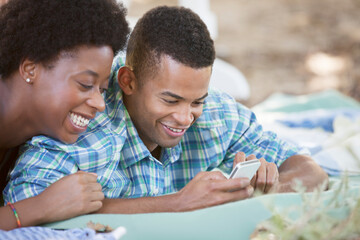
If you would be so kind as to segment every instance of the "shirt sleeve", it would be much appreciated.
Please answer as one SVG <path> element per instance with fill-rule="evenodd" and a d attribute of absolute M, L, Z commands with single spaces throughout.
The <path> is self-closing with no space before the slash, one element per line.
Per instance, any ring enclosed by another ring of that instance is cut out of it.
<path fill-rule="evenodd" d="M 53 183 L 65 176 L 76 172 L 77 168 L 74 161 L 70 158 L 68 154 L 55 148 L 47 148 L 41 145 L 36 144 L 34 145 L 30 142 L 25 145 L 23 150 L 24 150 L 17 162 L 16 166 L 11 173 L 9 182 L 3 192 L 5 203 L 10 202 L 16 202 L 31 197 L 33 197 L 39 194 Z"/>
<path fill-rule="evenodd" d="M 297 154 L 308 154 L 307 150 L 287 142 L 279 138 L 275 132 L 269 131 L 264 131 L 261 125 L 257 120 L 255 114 L 249 109 L 239 103 L 234 101 L 229 108 L 225 110 L 225 116 L 229 139 L 229 145 L 223 161 L 219 168 L 228 173 L 231 171 L 233 164 L 234 157 L 237 152 L 243 152 L 247 155 L 254 154 L 258 159 L 263 158 L 269 162 L 274 162 L 278 167 L 288 158 Z"/>

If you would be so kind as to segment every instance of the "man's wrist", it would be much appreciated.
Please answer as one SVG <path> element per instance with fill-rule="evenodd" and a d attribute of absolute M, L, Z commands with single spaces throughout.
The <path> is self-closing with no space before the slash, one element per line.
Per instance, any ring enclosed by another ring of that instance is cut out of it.
<path fill-rule="evenodd" d="M 169 212 L 180 212 L 184 211 L 183 208 L 183 202 L 179 199 L 181 199 L 181 192 L 177 192 L 172 194 L 163 196 L 165 199 L 167 203 L 167 207 L 166 211 Z"/>

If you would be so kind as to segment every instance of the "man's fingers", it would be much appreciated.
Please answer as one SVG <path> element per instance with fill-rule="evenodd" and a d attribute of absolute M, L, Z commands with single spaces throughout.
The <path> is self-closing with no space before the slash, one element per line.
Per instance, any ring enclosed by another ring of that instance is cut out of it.
<path fill-rule="evenodd" d="M 254 154 L 250 154 L 247 158 L 246 156 L 246 161 L 256 159 L 256 156 Z"/>
<path fill-rule="evenodd" d="M 278 182 L 279 177 L 279 173 L 277 169 L 277 166 L 273 163 L 269 163 L 268 166 L 267 182 L 266 186 L 264 190 L 265 193 L 269 192 L 272 187 Z"/>
<path fill-rule="evenodd" d="M 233 163 L 233 169 L 236 165 L 237 164 L 241 162 L 244 162 L 245 161 L 245 157 L 246 157 L 244 152 L 239 152 L 237 153 L 236 153 Z"/>
<path fill-rule="evenodd" d="M 255 174 L 251 180 L 250 183 L 250 185 L 254 187 L 255 189 L 257 178 L 257 173 L 255 173 Z"/>
<path fill-rule="evenodd" d="M 254 189 L 250 185 L 246 187 L 236 191 L 231 191 L 217 192 L 215 195 L 214 193 L 212 199 L 207 202 L 208 206 L 213 206 L 226 203 L 232 202 L 240 200 L 246 199 L 252 196 Z"/>
<path fill-rule="evenodd" d="M 246 178 L 238 178 L 234 179 L 227 179 L 215 180 L 211 180 L 209 183 L 209 187 L 211 191 L 219 191 L 224 192 L 233 191 L 237 191 L 245 188 L 249 186 L 250 185 L 250 181 Z"/>
<path fill-rule="evenodd" d="M 250 185 L 246 187 L 236 191 L 226 192 L 223 193 L 223 194 L 225 201 L 223 202 L 231 202 L 240 200 L 245 199 L 251 197 L 254 191 L 254 188 Z"/>
<path fill-rule="evenodd" d="M 219 171 L 213 171 L 211 172 L 201 172 L 196 175 L 195 178 L 198 178 L 206 180 L 219 180 L 228 179 Z"/>
<path fill-rule="evenodd" d="M 267 164 L 265 159 L 263 158 L 261 158 L 258 160 L 262 163 L 261 164 L 257 172 L 256 183 L 255 181 L 254 188 L 263 192 L 265 190 L 267 178 L 267 173 L 268 175 L 267 168 Z"/>
<path fill-rule="evenodd" d="M 266 162 L 266 160 L 262 158 L 258 160 L 262 161 L 261 162 L 261 165 L 257 173 L 256 180 L 253 179 L 251 183 L 254 188 L 262 192 L 267 193 L 272 187 L 278 181 L 279 175 L 277 168 L 277 166 L 273 163 Z"/>

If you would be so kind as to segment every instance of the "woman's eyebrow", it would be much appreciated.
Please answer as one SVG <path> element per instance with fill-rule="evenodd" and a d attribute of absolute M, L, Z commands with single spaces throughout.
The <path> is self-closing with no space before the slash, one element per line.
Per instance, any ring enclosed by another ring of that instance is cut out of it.
<path fill-rule="evenodd" d="M 87 70 L 83 71 L 76 74 L 79 75 L 83 74 L 90 75 L 97 78 L 98 76 L 99 78 L 99 74 L 91 70 Z"/>

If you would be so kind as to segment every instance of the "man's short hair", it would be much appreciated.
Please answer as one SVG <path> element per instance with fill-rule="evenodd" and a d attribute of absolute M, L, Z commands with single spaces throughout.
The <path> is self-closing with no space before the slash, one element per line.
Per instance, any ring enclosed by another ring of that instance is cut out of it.
<path fill-rule="evenodd" d="M 149 11 L 138 21 L 131 34 L 128 43 L 126 60 L 126 64 L 132 68 L 135 75 L 139 81 L 145 76 L 149 77 L 154 76 L 158 68 L 160 62 L 161 56 L 166 55 L 180 63 L 195 69 L 212 66 L 215 58 L 215 52 L 214 43 L 205 24 L 198 15 L 189 9 L 182 7 L 176 7 L 160 6 Z"/>
<path fill-rule="evenodd" d="M 27 58 L 38 63 L 47 63 L 56 60 L 61 51 L 73 50 L 82 45 L 107 46 L 111 47 L 115 54 L 125 47 L 129 32 L 128 24 L 125 18 L 126 14 L 126 8 L 115 0 L 11 0 L 0 7 L 0 76 L 4 79 L 16 71 L 23 60 Z"/>

